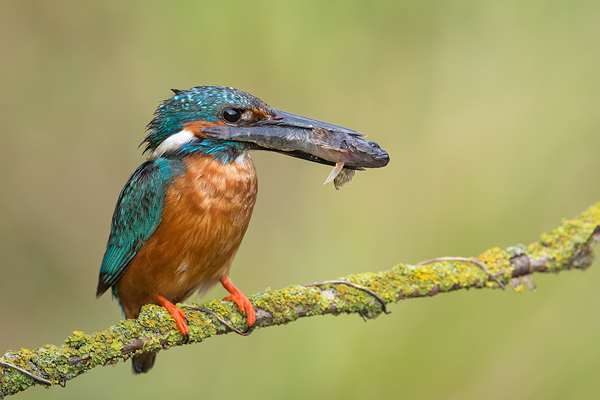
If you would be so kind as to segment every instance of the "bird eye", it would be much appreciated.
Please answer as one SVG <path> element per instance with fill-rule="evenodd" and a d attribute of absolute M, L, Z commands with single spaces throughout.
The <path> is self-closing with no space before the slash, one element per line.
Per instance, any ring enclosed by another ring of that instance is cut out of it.
<path fill-rule="evenodd" d="M 242 115 L 241 111 L 233 108 L 225 108 L 222 113 L 222 117 L 226 122 L 233 123 L 239 121 Z"/>
<path fill-rule="evenodd" d="M 377 143 L 373 141 L 369 141 L 368 143 L 371 147 L 376 149 L 380 147 L 379 146 L 378 143 Z"/>

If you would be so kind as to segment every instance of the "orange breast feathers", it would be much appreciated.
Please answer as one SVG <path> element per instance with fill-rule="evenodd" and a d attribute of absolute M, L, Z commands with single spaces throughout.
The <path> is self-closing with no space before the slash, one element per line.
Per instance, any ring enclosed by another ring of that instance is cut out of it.
<path fill-rule="evenodd" d="M 161 294 L 173 303 L 182 301 L 198 289 L 202 292 L 208 291 L 224 277 L 229 275 L 230 266 L 243 238 L 249 223 L 257 195 L 257 179 L 255 167 L 249 155 L 245 154 L 232 163 L 224 165 L 210 157 L 191 156 L 185 159 L 187 166 L 185 173 L 174 181 L 167 194 L 160 225 L 133 260 L 117 284 L 117 292 L 127 318 L 137 318 L 143 304 L 156 304 L 151 295 Z"/>

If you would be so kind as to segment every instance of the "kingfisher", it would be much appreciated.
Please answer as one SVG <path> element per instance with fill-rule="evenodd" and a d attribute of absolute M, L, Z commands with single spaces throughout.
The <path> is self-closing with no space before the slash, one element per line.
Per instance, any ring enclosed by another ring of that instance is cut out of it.
<path fill-rule="evenodd" d="M 302 145 L 290 140 L 290 148 L 285 149 L 261 145 L 261 140 L 245 141 L 243 135 L 222 139 L 207 131 L 218 126 L 239 128 L 241 133 L 260 126 L 265 132 L 265 143 L 276 135 L 281 138 L 294 129 L 320 129 L 333 134 L 359 133 L 345 128 L 277 110 L 251 94 L 230 87 L 212 86 L 200 86 L 185 90 L 173 89 L 174 95 L 160 104 L 147 128 L 147 135 L 143 141 L 148 158 L 132 174 L 119 195 L 112 220 L 109 239 L 100 270 L 96 296 L 100 296 L 112 287 L 113 298 L 117 298 L 126 319 L 136 319 L 145 304 L 161 305 L 170 313 L 185 341 L 190 337 L 185 312 L 175 305 L 197 292 L 204 294 L 219 283 L 231 294 L 222 300 L 232 300 L 245 316 L 247 325 L 252 326 L 256 321 L 256 313 L 250 301 L 230 280 L 230 268 L 247 229 L 257 196 L 257 173 L 249 152 L 253 150 L 273 151 L 330 165 L 336 164 L 302 150 Z M 154 365 L 156 352 L 148 352 L 132 357 L 134 374 L 147 373 Z"/>

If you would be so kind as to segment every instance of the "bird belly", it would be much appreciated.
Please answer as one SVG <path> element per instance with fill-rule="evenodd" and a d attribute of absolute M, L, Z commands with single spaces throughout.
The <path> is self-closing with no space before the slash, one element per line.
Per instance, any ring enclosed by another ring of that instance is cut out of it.
<path fill-rule="evenodd" d="M 247 229 L 256 199 L 257 189 L 257 180 L 255 167 L 248 154 L 243 154 L 235 163 L 223 164 L 210 157 L 191 156 L 185 159 L 187 166 L 185 172 L 174 180 L 169 188 L 165 201 L 160 225 L 134 258 L 117 284 L 117 294 L 127 318 L 136 318 L 143 304 L 157 303 L 151 297 L 160 294 L 174 303 L 184 300 L 199 288 L 202 293 L 208 291 L 224 277 L 229 275 L 230 266 Z"/>

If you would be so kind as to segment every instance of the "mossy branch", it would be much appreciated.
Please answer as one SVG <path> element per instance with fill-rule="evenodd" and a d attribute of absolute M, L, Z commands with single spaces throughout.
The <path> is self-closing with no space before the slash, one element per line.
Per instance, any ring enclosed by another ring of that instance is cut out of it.
<path fill-rule="evenodd" d="M 160 306 L 145 306 L 138 320 L 126 320 L 101 332 L 88 335 L 82 332 L 74 332 L 61 346 L 47 345 L 34 350 L 23 349 L 17 352 L 7 352 L 0 360 L 0 398 L 26 389 L 36 384 L 60 385 L 97 366 L 113 365 L 143 351 L 154 351 L 183 345 L 181 336 L 168 312 Z M 534 288 L 530 275 L 535 272 L 556 272 L 573 269 L 587 269 L 594 259 L 592 249 L 600 239 L 600 202 L 573 220 L 564 220 L 558 228 L 541 236 L 541 240 L 527 246 L 519 245 L 507 249 L 491 248 L 477 257 L 501 282 L 511 284 L 516 291 L 523 291 L 522 281 Z M 354 287 L 337 284 L 326 284 L 312 287 L 293 286 L 280 290 L 269 289 L 250 298 L 257 312 L 256 326 L 260 328 L 292 322 L 301 317 L 330 314 L 355 313 L 365 318 L 374 318 L 382 312 L 382 304 L 367 292 Z M 419 266 L 400 264 L 387 271 L 352 275 L 340 279 L 355 283 L 376 293 L 386 303 L 396 303 L 408 298 L 429 296 L 466 288 L 499 288 L 498 284 L 489 280 L 489 276 L 474 263 L 459 261 L 445 261 Z M 213 315 L 189 308 L 185 310 L 189 320 L 190 343 L 200 342 L 213 336 L 233 332 Z M 203 304 L 204 308 L 214 311 L 239 330 L 245 330 L 245 320 L 233 303 L 213 300 Z M 7 363 L 44 379 L 46 383 L 7 365 Z"/>

